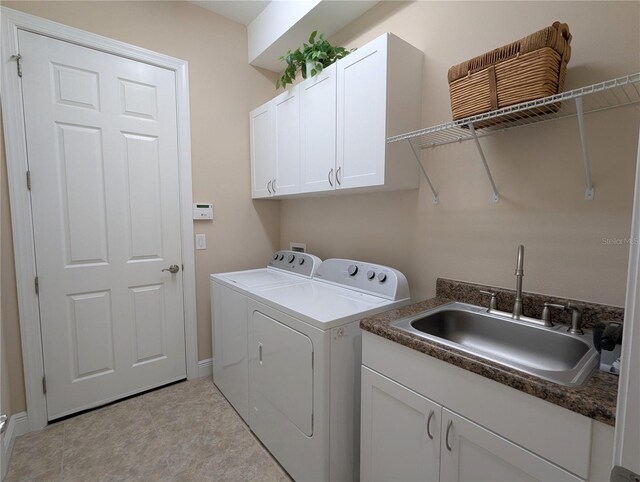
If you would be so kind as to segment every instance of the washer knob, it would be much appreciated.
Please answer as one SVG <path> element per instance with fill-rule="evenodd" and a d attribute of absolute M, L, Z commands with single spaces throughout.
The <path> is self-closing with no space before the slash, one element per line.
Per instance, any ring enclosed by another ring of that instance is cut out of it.
<path fill-rule="evenodd" d="M 292 264 L 295 259 L 295 255 L 291 254 L 288 257 L 288 262 Z"/>
<path fill-rule="evenodd" d="M 279 257 L 278 253 L 275 253 L 273 257 L 273 260 L 278 260 L 278 255 Z"/>
<path fill-rule="evenodd" d="M 283 254 L 279 254 L 278 259 L 278 260 L 282 261 L 284 259 L 284 255 Z"/>
<path fill-rule="evenodd" d="M 379 273 L 378 278 L 379 282 L 384 283 L 386 281 L 387 277 L 388 276 L 384 273 Z"/>
<path fill-rule="evenodd" d="M 375 278 L 375 272 L 373 270 L 369 270 L 367 273 L 367 279 L 372 280 Z"/>
<path fill-rule="evenodd" d="M 350 265 L 348 268 L 348 273 L 350 276 L 354 276 L 356 275 L 358 271 L 358 267 L 355 265 Z"/>
<path fill-rule="evenodd" d="M 303 265 L 305 263 L 305 259 L 304 258 L 300 258 L 298 261 L 299 265 Z"/>

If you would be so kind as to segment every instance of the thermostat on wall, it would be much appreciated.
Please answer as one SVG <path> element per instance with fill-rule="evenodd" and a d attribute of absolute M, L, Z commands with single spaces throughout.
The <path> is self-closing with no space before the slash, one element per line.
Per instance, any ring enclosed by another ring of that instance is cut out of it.
<path fill-rule="evenodd" d="M 213 219 L 213 205 L 209 203 L 193 203 L 193 220 L 209 220 Z"/>

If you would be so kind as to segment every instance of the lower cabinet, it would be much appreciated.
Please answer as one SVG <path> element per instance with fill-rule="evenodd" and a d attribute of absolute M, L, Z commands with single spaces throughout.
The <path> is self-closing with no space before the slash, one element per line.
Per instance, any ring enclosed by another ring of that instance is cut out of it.
<path fill-rule="evenodd" d="M 361 430 L 361 480 L 366 481 L 438 481 L 440 468 L 442 407 L 397 383 L 365 367 L 362 367 Z"/>
<path fill-rule="evenodd" d="M 362 372 L 361 464 L 361 478 L 365 481 L 466 481 L 470 482 L 497 481 L 511 482 L 520 481 L 581 481 L 581 479 L 497 434 L 488 430 L 392 380 L 364 366 Z"/>

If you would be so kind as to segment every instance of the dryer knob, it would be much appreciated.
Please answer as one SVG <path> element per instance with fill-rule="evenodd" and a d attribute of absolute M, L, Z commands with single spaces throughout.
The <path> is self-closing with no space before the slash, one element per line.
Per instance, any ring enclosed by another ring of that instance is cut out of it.
<path fill-rule="evenodd" d="M 283 254 L 279 254 L 278 259 L 278 260 L 282 261 L 284 259 L 284 255 Z"/>
<path fill-rule="evenodd" d="M 290 254 L 287 259 L 288 263 L 293 263 L 293 262 L 295 259 L 295 255 L 291 254 Z"/>
<path fill-rule="evenodd" d="M 367 273 L 367 279 L 372 280 L 375 278 L 375 272 L 373 270 L 369 270 Z"/>
<path fill-rule="evenodd" d="M 387 275 L 383 273 L 379 273 L 378 278 L 379 282 L 384 283 L 386 281 L 387 277 Z"/>
<path fill-rule="evenodd" d="M 305 259 L 304 258 L 300 258 L 298 261 L 299 266 L 300 265 L 303 265 L 305 263 Z"/>
<path fill-rule="evenodd" d="M 348 268 L 348 273 L 350 276 L 354 276 L 356 275 L 358 271 L 358 267 L 355 265 L 350 265 Z"/>

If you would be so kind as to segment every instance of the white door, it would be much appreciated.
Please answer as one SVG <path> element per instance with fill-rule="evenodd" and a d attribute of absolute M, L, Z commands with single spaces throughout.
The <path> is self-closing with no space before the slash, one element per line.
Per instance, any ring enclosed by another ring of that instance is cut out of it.
<path fill-rule="evenodd" d="M 252 181 L 252 198 L 261 198 L 273 195 L 272 186 L 275 175 L 275 171 L 274 166 L 275 158 L 273 136 L 272 104 L 270 102 L 250 112 L 250 149 Z"/>
<path fill-rule="evenodd" d="M 275 195 L 292 194 L 299 192 L 300 184 L 300 117 L 298 87 L 294 86 L 289 90 L 277 96 L 273 101 L 273 116 L 275 141 L 275 179 L 271 186 Z"/>
<path fill-rule="evenodd" d="M 441 434 L 441 406 L 381 375 L 363 366 L 362 371 L 362 413 L 361 436 L 361 480 L 366 481 L 424 481 L 437 482 L 439 478 L 440 442 Z"/>
<path fill-rule="evenodd" d="M 337 62 L 337 188 L 351 188 L 384 184 L 385 151 L 386 141 L 387 75 L 387 46 L 388 36 L 384 35 Z"/>
<path fill-rule="evenodd" d="M 182 266 L 176 114 L 175 77 L 171 71 L 20 30 L 19 42 L 23 60 L 23 97 L 32 188 L 31 192 L 39 293 L 48 416 L 49 420 L 186 377 L 182 274 L 162 271 L 171 265 Z"/>
<path fill-rule="evenodd" d="M 211 282 L 214 357 L 213 366 L 213 376 L 215 384 L 244 420 L 248 423 L 249 383 L 249 372 L 247 352 L 248 346 L 248 325 L 247 296 L 216 282 Z"/>
<path fill-rule="evenodd" d="M 299 84 L 300 107 L 301 151 L 301 179 L 300 192 L 314 192 L 334 189 L 335 183 L 336 153 L 336 62 L 319 74 Z"/>
<path fill-rule="evenodd" d="M 440 480 L 444 482 L 512 482 L 535 481 L 558 482 L 567 481 L 578 482 L 582 480 L 508 440 L 446 409 L 443 409 L 442 424 L 442 438 Z"/>

